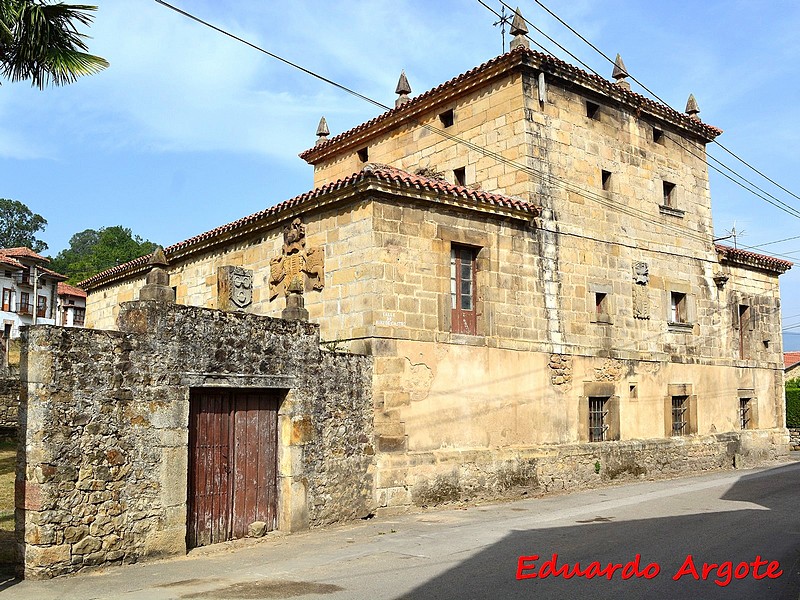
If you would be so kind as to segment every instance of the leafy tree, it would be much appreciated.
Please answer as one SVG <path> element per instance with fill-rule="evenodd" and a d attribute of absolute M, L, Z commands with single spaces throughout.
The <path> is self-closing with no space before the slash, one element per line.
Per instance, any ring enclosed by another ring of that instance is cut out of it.
<path fill-rule="evenodd" d="M 153 252 L 156 244 L 131 233 L 131 229 L 119 226 L 96 229 L 88 229 L 73 235 L 70 240 L 70 247 L 62 251 L 52 260 L 50 268 L 68 276 L 70 283 L 77 283 L 107 269 Z"/>
<path fill-rule="evenodd" d="M 24 246 L 30 248 L 36 252 L 40 252 L 47 249 L 47 244 L 36 237 L 37 232 L 43 231 L 48 222 L 40 215 L 33 213 L 26 205 L 18 201 L 0 198 L 0 248 L 20 247 Z"/>
<path fill-rule="evenodd" d="M 11 81 L 31 80 L 33 86 L 43 89 L 49 84 L 62 85 L 72 83 L 80 76 L 95 74 L 108 66 L 108 62 L 103 58 L 89 54 L 85 40 L 88 36 L 78 32 L 76 24 L 89 25 L 93 18 L 88 12 L 96 10 L 95 6 L 54 3 L 50 0 L 0 0 L 0 72 Z"/>

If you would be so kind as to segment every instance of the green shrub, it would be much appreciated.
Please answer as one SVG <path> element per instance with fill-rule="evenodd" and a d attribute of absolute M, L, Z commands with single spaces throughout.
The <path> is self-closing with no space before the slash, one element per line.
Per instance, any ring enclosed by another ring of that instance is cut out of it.
<path fill-rule="evenodd" d="M 787 427 L 792 427 L 796 428 L 800 427 L 800 387 L 791 387 L 787 384 L 786 391 L 786 417 Z"/>

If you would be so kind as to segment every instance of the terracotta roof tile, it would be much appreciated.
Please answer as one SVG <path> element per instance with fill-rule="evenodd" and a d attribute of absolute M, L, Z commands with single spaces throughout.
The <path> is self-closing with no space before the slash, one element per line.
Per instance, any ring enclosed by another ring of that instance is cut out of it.
<path fill-rule="evenodd" d="M 59 282 L 57 288 L 57 295 L 62 296 L 71 296 L 83 298 L 86 298 L 87 295 L 85 291 L 77 287 L 67 284 L 63 282 Z"/>
<path fill-rule="evenodd" d="M 266 219 L 297 208 L 301 210 L 305 204 L 331 193 L 348 188 L 354 188 L 361 183 L 370 181 L 387 183 L 398 188 L 426 192 L 456 200 L 465 206 L 493 206 L 527 213 L 532 217 L 539 216 L 539 210 L 536 205 L 517 198 L 481 191 L 418 175 L 414 175 L 393 167 L 383 165 L 367 164 L 362 170 L 347 177 L 325 185 L 280 203 L 274 206 L 164 248 L 165 255 L 169 259 L 177 253 L 230 232 L 235 232 Z M 124 274 L 142 271 L 146 266 L 151 256 L 147 255 L 109 269 L 79 283 L 81 287 L 90 290 L 97 285 L 120 278 Z"/>
<path fill-rule="evenodd" d="M 519 46 L 511 51 L 496 57 L 445 82 L 376 117 L 310 148 L 298 156 L 311 163 L 319 154 L 324 154 L 336 145 L 358 133 L 363 132 L 394 117 L 413 113 L 430 99 L 440 94 L 452 91 L 465 82 L 493 68 L 507 63 L 508 68 L 523 64 L 527 61 L 531 61 L 536 65 L 540 65 L 580 83 L 594 87 L 611 96 L 615 96 L 627 101 L 639 110 L 643 109 L 667 119 L 675 121 L 709 141 L 721 134 L 722 130 L 678 111 L 667 105 L 622 87 L 613 82 L 574 66 L 553 56 Z"/>
<path fill-rule="evenodd" d="M 784 352 L 784 360 L 785 370 L 800 363 L 800 352 Z"/>
<path fill-rule="evenodd" d="M 28 258 L 44 262 L 50 262 L 49 259 L 38 254 L 26 247 L 16 247 L 12 248 L 4 248 L 0 249 L 0 255 L 3 255 L 14 258 Z"/>
<path fill-rule="evenodd" d="M 785 260 L 723 245 L 716 244 L 715 246 L 718 253 L 722 258 L 745 265 L 764 269 L 769 271 L 773 271 L 783 273 L 787 271 L 793 266 L 792 262 Z"/>

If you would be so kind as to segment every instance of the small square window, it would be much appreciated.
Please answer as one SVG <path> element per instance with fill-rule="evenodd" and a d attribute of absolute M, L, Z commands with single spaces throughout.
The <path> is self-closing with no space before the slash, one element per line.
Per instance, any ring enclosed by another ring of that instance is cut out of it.
<path fill-rule="evenodd" d="M 366 163 L 369 159 L 368 148 L 364 148 L 357 151 L 357 153 L 358 157 L 361 162 Z"/>
<path fill-rule="evenodd" d="M 670 323 L 688 323 L 686 306 L 687 308 L 686 294 L 679 292 L 670 292 Z"/>
<path fill-rule="evenodd" d="M 664 142 L 664 133 L 662 129 L 655 127 L 653 127 L 653 142 L 661 144 L 665 143 Z"/>
<path fill-rule="evenodd" d="M 600 106 L 596 103 L 586 100 L 586 113 L 587 117 L 597 120 L 600 118 L 599 111 Z"/>
<path fill-rule="evenodd" d="M 638 397 L 638 389 L 636 384 L 630 384 L 629 387 L 629 394 L 631 399 L 637 399 Z"/>
<path fill-rule="evenodd" d="M 466 171 L 465 166 L 454 170 L 454 181 L 456 185 L 462 186 L 466 186 Z"/>
<path fill-rule="evenodd" d="M 454 122 L 454 112 L 452 108 L 440 114 L 439 117 L 441 123 L 443 127 L 447 128 L 452 126 Z"/>
<path fill-rule="evenodd" d="M 611 184 L 611 171 L 602 170 L 601 173 L 602 185 L 602 189 L 607 191 L 610 190 Z"/>
<path fill-rule="evenodd" d="M 675 208 L 675 189 L 676 187 L 674 183 L 663 181 L 663 203 L 665 207 Z"/>

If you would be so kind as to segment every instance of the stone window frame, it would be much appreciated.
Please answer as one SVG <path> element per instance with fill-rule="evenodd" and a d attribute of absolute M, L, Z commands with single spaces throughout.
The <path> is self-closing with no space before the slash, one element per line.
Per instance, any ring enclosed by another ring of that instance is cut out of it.
<path fill-rule="evenodd" d="M 486 279 L 491 270 L 490 249 L 490 238 L 486 233 L 459 229 L 450 226 L 438 225 L 437 237 L 442 243 L 440 256 L 442 271 L 446 276 L 441 278 L 439 309 L 439 331 L 444 334 L 445 341 L 476 345 L 482 344 L 487 332 L 487 326 L 485 321 L 486 307 L 485 295 Z M 475 251 L 475 277 L 474 281 L 475 291 L 476 334 L 463 334 L 452 331 L 452 311 L 450 281 L 450 259 L 453 245 L 465 247 L 472 247 Z"/>
<path fill-rule="evenodd" d="M 438 116 L 442 127 L 447 128 L 452 127 L 454 123 L 455 117 L 455 113 L 453 108 L 441 112 Z"/>
<path fill-rule="evenodd" d="M 737 401 L 738 399 L 737 413 L 739 426 L 740 430 L 749 430 L 758 429 L 758 402 L 754 389 L 737 389 Z M 747 401 L 747 407 L 749 411 L 749 420 L 746 427 L 741 427 L 742 423 L 742 413 L 743 401 Z"/>
<path fill-rule="evenodd" d="M 666 286 L 664 297 L 664 317 L 669 331 L 681 333 L 692 333 L 697 319 L 696 298 L 691 292 L 691 286 L 686 283 L 671 283 Z M 672 318 L 672 302 L 673 294 L 683 294 L 685 303 L 685 321 L 674 321 Z"/>
<path fill-rule="evenodd" d="M 679 218 L 683 218 L 686 211 L 678 208 L 680 198 L 679 195 L 679 185 L 665 179 L 661 179 L 662 184 L 660 189 L 661 193 L 661 197 L 659 205 L 659 210 L 661 214 Z"/>
<path fill-rule="evenodd" d="M 664 417 L 665 435 L 667 438 L 676 437 L 681 437 L 684 435 L 695 435 L 698 431 L 697 404 L 697 397 L 693 392 L 693 388 L 692 384 L 669 384 L 664 401 Z M 678 397 L 686 397 L 685 418 L 685 433 L 679 436 L 673 435 L 673 398 Z"/>
<path fill-rule="evenodd" d="M 748 351 L 752 343 L 752 333 L 749 337 L 745 331 L 754 332 L 756 324 L 756 316 L 755 303 L 753 297 L 741 296 L 737 295 L 733 302 L 732 311 L 732 326 L 736 333 L 737 348 L 736 355 L 739 360 L 749 360 Z M 747 315 L 745 323 L 746 329 L 742 327 L 743 307 Z"/>
<path fill-rule="evenodd" d="M 652 141 L 657 144 L 664 145 L 665 143 L 665 133 L 664 129 L 658 126 L 654 125 L 652 128 Z"/>
<path fill-rule="evenodd" d="M 596 121 L 601 121 L 601 104 L 585 98 L 584 105 L 585 103 L 585 116 L 589 119 Z"/>
<path fill-rule="evenodd" d="M 604 442 L 621 440 L 620 415 L 620 397 L 616 392 L 615 384 L 607 382 L 591 382 L 585 381 L 583 395 L 578 398 L 578 438 L 580 442 L 589 443 L 603 443 L 601 442 L 590 442 L 589 419 L 589 410 L 590 398 L 605 398 L 604 408 L 607 412 L 605 423 L 607 427 Z"/>
<path fill-rule="evenodd" d="M 591 323 L 602 324 L 613 324 L 613 286 L 610 284 L 590 283 L 587 285 L 588 297 L 587 301 L 589 308 L 589 319 Z M 601 312 L 597 310 L 598 306 L 597 299 L 598 294 L 602 294 L 605 296 L 603 301 L 605 312 Z"/>
<path fill-rule="evenodd" d="M 466 187 L 467 183 L 467 171 L 466 166 L 462 166 L 453 170 L 453 175 L 454 185 L 459 186 Z"/>

